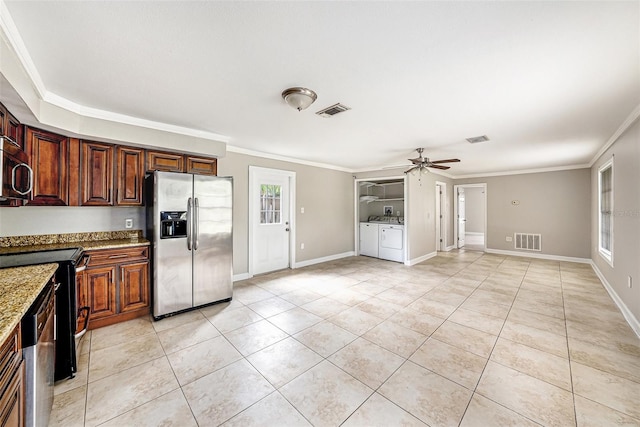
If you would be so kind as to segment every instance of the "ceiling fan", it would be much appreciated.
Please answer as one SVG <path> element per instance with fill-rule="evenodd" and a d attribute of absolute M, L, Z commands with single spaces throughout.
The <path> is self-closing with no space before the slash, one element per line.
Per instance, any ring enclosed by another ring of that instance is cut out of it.
<path fill-rule="evenodd" d="M 405 171 L 405 174 L 411 172 L 416 169 L 421 170 L 428 167 L 437 169 L 446 170 L 450 168 L 449 166 L 441 166 L 440 163 L 447 163 L 460 162 L 460 159 L 449 159 L 432 161 L 428 158 L 422 156 L 424 149 L 422 148 L 418 148 L 415 150 L 419 153 L 419 157 L 414 159 L 407 159 L 413 163 L 412 167 Z"/>

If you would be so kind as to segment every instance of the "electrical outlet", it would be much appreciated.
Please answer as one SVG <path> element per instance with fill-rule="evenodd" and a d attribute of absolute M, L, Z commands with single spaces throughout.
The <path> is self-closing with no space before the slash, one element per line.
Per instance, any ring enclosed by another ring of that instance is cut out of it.
<path fill-rule="evenodd" d="M 133 220 L 132 218 L 129 218 L 125 219 L 125 228 L 128 229 L 132 229 L 133 227 Z"/>
<path fill-rule="evenodd" d="M 305 248 L 305 244 L 303 243 L 301 243 L 300 248 L 302 250 L 306 249 Z"/>
<path fill-rule="evenodd" d="M 632 288 L 633 285 L 632 282 L 633 281 L 631 276 L 628 276 L 628 287 L 631 288 Z"/>
<path fill-rule="evenodd" d="M 512 242 L 512 236 L 506 236 L 506 242 Z"/>
<path fill-rule="evenodd" d="M 303 214 L 305 213 L 305 208 L 303 207 L 300 208 L 300 213 Z"/>

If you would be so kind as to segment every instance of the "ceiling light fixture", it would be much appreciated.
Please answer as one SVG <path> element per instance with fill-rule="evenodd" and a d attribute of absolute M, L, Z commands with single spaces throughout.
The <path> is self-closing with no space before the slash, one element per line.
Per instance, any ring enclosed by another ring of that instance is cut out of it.
<path fill-rule="evenodd" d="M 294 87 L 284 90 L 282 93 L 282 97 L 287 103 L 289 105 L 299 111 L 301 111 L 309 107 L 317 98 L 317 94 L 313 91 L 309 89 L 301 87 Z"/>

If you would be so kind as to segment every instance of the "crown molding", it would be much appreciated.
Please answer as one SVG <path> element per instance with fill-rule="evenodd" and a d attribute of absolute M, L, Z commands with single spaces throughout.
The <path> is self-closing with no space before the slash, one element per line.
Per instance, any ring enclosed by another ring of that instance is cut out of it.
<path fill-rule="evenodd" d="M 303 160 L 295 158 L 273 154 L 252 150 L 231 145 L 227 145 L 227 152 L 231 152 L 251 156 L 262 158 L 287 162 L 309 166 L 333 170 L 350 173 L 353 173 L 353 170 L 346 168 L 328 164 Z"/>
<path fill-rule="evenodd" d="M 510 171 L 491 173 L 487 173 L 471 174 L 455 176 L 453 179 L 457 180 L 460 179 L 479 178 L 490 177 L 503 176 L 516 175 L 562 171 L 581 169 L 586 169 L 590 168 L 590 164 L 581 164 L 577 165 L 571 165 L 565 166 L 544 168 L 520 170 Z"/>
<path fill-rule="evenodd" d="M 24 43 L 4 1 L 0 0 L 0 35 L 15 55 L 18 62 L 23 68 L 41 103 L 56 107 L 84 118 L 96 119 L 138 127 L 216 141 L 226 143 L 230 141 L 230 137 L 212 132 L 205 131 L 159 122 L 99 109 L 84 106 L 47 90 L 45 85 Z M 35 111 L 31 112 L 39 119 L 39 114 Z"/>
<path fill-rule="evenodd" d="M 622 135 L 627 130 L 640 118 L 640 104 L 638 104 L 625 120 L 595 155 L 587 167 L 592 167 L 598 160 Z"/>

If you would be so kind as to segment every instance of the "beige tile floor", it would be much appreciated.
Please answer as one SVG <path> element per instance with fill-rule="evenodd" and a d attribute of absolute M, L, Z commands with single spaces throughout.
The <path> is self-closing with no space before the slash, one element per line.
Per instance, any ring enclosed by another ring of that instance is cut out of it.
<path fill-rule="evenodd" d="M 82 344 L 78 377 L 57 384 L 51 426 L 221 426 L 392 426 L 396 425 L 465 426 L 579 426 L 640 425 L 640 340 L 635 336 L 588 265 L 489 255 L 478 252 L 452 251 L 413 267 L 365 257 L 349 258 L 296 270 L 269 274 L 236 284 L 233 301 L 154 322 L 146 317 L 93 331 Z"/>

